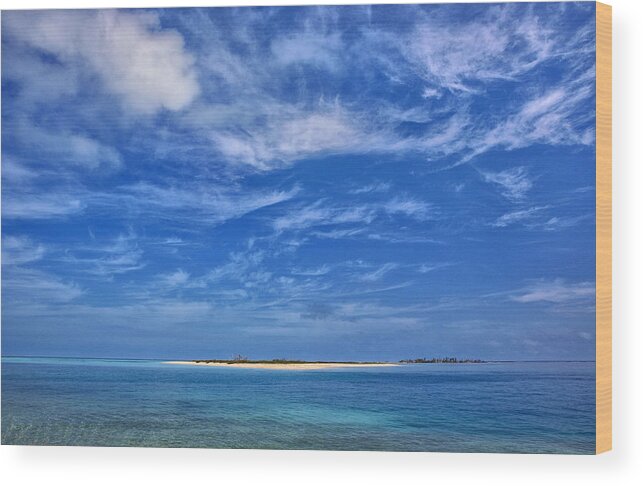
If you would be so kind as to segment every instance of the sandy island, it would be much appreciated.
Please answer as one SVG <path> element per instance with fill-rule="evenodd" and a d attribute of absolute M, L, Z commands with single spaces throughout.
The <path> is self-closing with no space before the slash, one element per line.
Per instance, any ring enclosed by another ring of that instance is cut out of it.
<path fill-rule="evenodd" d="M 398 366 L 398 363 L 345 363 L 337 362 L 315 363 L 247 363 L 206 362 L 186 361 L 168 361 L 164 364 L 181 365 L 206 366 L 225 367 L 260 369 L 291 370 L 310 370 L 334 368 L 350 368 L 357 367 L 361 368 L 368 367 L 381 367 Z"/>

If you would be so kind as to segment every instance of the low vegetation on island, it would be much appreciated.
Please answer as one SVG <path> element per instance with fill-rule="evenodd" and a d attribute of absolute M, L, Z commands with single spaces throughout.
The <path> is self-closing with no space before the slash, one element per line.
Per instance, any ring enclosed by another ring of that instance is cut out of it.
<path fill-rule="evenodd" d="M 186 361 L 167 361 L 166 364 L 207 366 L 218 367 L 228 367 L 258 369 L 289 370 L 314 370 L 336 368 L 390 367 L 404 365 L 424 363 L 447 363 L 451 364 L 460 363 L 482 363 L 482 360 L 449 358 L 422 358 L 401 360 L 397 362 L 383 361 L 309 361 L 292 359 L 280 358 L 266 360 L 254 360 L 242 355 L 237 354 L 230 359 L 205 359 Z"/>
<path fill-rule="evenodd" d="M 193 362 L 207 364 L 211 363 L 232 364 L 282 364 L 287 365 L 291 364 L 295 365 L 300 364 L 351 364 L 355 365 L 380 364 L 392 364 L 388 362 L 378 361 L 379 362 L 371 361 L 310 361 L 281 358 L 266 360 L 253 360 L 241 355 L 236 355 L 231 359 L 213 359 L 195 360 Z"/>
<path fill-rule="evenodd" d="M 485 361 L 478 359 L 460 359 L 453 357 L 446 357 L 442 358 L 421 358 L 401 360 L 400 359 L 399 363 L 406 364 L 422 364 L 426 363 L 439 364 L 453 364 L 476 363 L 484 363 Z"/>
<path fill-rule="evenodd" d="M 277 365 L 281 364 L 285 365 L 310 364 L 339 364 L 362 365 L 387 364 L 392 364 L 394 363 L 383 361 L 311 361 L 280 358 L 265 360 L 254 360 L 242 355 L 237 354 L 230 359 L 210 359 L 194 360 L 195 363 L 208 364 L 273 364 Z M 423 364 L 427 363 L 436 364 L 454 364 L 477 363 L 484 363 L 484 361 L 477 359 L 460 359 L 453 357 L 448 357 L 438 358 L 434 357 L 429 359 L 425 358 L 407 359 L 399 360 L 399 364 Z"/>

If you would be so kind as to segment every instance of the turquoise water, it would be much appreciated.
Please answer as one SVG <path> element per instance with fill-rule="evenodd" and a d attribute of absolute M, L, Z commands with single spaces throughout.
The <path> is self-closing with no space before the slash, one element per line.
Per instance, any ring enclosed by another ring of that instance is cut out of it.
<path fill-rule="evenodd" d="M 431 364 L 381 368 L 300 371 L 229 369 L 167 365 L 157 361 L 54 358 L 2 358 L 2 444 L 295 449 L 490 452 L 561 453 L 581 454 L 594 452 L 594 363 L 498 363 L 447 365 Z"/>

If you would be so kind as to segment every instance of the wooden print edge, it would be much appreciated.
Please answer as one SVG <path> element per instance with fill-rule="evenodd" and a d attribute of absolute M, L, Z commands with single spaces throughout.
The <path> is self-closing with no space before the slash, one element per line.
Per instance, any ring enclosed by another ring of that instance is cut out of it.
<path fill-rule="evenodd" d="M 612 450 L 612 218 L 612 26 L 612 6 L 596 2 L 596 233 L 596 454 Z"/>

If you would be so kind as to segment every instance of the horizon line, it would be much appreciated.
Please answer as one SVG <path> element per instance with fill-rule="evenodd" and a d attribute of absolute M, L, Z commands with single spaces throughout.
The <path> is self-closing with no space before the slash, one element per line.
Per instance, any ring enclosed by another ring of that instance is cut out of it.
<path fill-rule="evenodd" d="M 144 358 L 122 357 L 94 356 L 57 356 L 35 355 L 0 355 L 0 358 L 46 358 L 69 359 L 80 359 L 107 360 L 105 359 L 116 360 L 159 361 L 178 360 L 199 361 L 211 359 L 220 359 L 218 358 Z M 507 363 L 512 362 L 574 362 L 591 362 L 595 363 L 596 359 L 541 359 L 543 360 L 531 359 L 522 360 L 520 359 L 493 359 L 471 358 L 464 358 L 464 360 L 469 359 L 479 359 L 484 362 L 490 363 L 491 362 L 499 363 L 503 362 Z M 393 361 L 383 360 L 381 362 L 398 362 L 401 360 Z M 449 364 L 447 363 L 429 363 L 432 364 Z M 301 361 L 311 361 L 302 359 Z M 459 364 L 468 364 L 466 363 L 456 363 Z M 345 360 L 335 362 L 344 362 Z M 334 362 L 331 360 L 326 362 Z"/>

